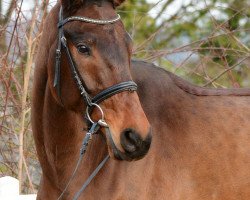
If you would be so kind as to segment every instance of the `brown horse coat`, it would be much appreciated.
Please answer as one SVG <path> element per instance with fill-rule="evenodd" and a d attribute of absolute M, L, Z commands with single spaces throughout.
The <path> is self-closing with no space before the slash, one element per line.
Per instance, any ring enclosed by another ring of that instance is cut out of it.
<path fill-rule="evenodd" d="M 153 133 L 153 138 L 150 150 L 143 159 L 133 162 L 110 160 L 95 178 L 82 195 L 80 199 L 95 200 L 101 199 L 114 200 L 143 200 L 147 199 L 186 200 L 249 200 L 250 194 L 250 90 L 244 89 L 240 90 L 213 90 L 196 87 L 168 72 L 151 64 L 140 61 L 132 61 L 131 70 L 133 80 L 139 85 L 138 94 L 143 109 L 152 127 Z M 53 96 L 53 91 L 51 91 L 49 79 L 50 75 L 48 58 L 54 56 L 58 8 L 52 11 L 44 29 L 48 31 L 43 35 L 36 65 L 33 94 L 32 117 L 32 124 L 39 160 L 41 164 L 43 173 L 37 199 L 48 200 L 54 200 L 58 198 L 72 173 L 79 155 L 79 148 L 83 136 L 82 127 L 86 127 L 82 119 L 82 113 L 61 106 Z M 95 135 L 76 177 L 63 199 L 72 199 L 86 179 L 108 152 L 106 143 L 101 135 Z M 129 115 L 127 119 L 134 119 L 137 115 Z"/>

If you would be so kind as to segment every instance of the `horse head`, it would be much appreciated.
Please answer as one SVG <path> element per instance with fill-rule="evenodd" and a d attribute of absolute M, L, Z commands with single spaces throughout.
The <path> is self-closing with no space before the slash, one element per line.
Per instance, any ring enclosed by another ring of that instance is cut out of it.
<path fill-rule="evenodd" d="M 49 77 L 50 86 L 53 96 L 60 105 L 75 112 L 82 114 L 88 105 L 82 100 L 81 95 L 72 76 L 72 65 L 74 65 L 79 76 L 82 81 L 84 89 L 88 94 L 90 99 L 106 89 L 124 82 L 132 81 L 130 70 L 131 61 L 132 43 L 131 38 L 125 30 L 123 24 L 114 9 L 124 1 L 112 0 L 62 0 L 62 17 L 61 21 L 68 18 L 77 16 L 78 18 L 90 20 L 90 22 L 81 20 L 64 21 L 59 27 L 59 38 L 57 43 L 61 43 L 61 39 L 65 37 L 67 49 L 64 48 L 60 51 L 60 70 L 53 65 L 50 70 Z M 111 157 L 122 160 L 136 160 L 141 158 L 148 152 L 151 142 L 151 136 L 150 125 L 140 103 L 139 98 L 136 92 L 128 90 L 113 94 L 98 103 L 105 116 L 105 121 L 108 125 L 110 133 L 106 134 L 105 128 L 101 128 L 100 132 L 106 136 L 109 153 Z M 97 121 L 102 117 L 98 109 L 95 107 L 90 117 L 92 121 Z M 60 75 L 60 86 L 58 91 L 53 83 Z M 97 22 L 113 21 L 112 19 L 116 19 L 111 23 L 94 23 Z M 57 56 L 55 53 L 50 55 L 52 60 Z M 63 37 L 60 37 L 60 28 L 63 29 Z M 55 49 L 57 44 L 55 43 Z M 58 76 L 58 70 L 60 71 Z"/>

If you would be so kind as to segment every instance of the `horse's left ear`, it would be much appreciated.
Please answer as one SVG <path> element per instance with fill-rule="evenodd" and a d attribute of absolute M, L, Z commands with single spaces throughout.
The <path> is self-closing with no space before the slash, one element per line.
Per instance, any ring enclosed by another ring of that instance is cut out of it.
<path fill-rule="evenodd" d="M 115 8 L 116 7 L 117 7 L 121 5 L 125 0 L 112 0 Z"/>

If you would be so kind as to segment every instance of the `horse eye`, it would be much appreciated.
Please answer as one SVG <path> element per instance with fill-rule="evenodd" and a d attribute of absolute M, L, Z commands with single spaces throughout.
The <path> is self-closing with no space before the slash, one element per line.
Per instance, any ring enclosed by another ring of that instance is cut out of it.
<path fill-rule="evenodd" d="M 77 48 L 79 53 L 87 55 L 90 55 L 90 51 L 89 47 L 88 47 L 84 45 L 78 45 Z"/>

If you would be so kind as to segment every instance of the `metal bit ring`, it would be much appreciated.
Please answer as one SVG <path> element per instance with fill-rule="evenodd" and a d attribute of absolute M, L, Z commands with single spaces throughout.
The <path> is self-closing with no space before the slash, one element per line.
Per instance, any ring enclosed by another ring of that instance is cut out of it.
<path fill-rule="evenodd" d="M 101 116 L 100 120 L 104 121 L 104 113 L 102 109 L 98 104 L 94 103 L 92 103 L 92 107 L 93 106 L 97 107 L 101 114 Z M 89 107 L 88 105 L 86 109 L 86 113 L 88 120 L 92 123 L 98 123 L 99 120 L 96 122 L 93 121 L 90 116 L 89 111 Z"/>

